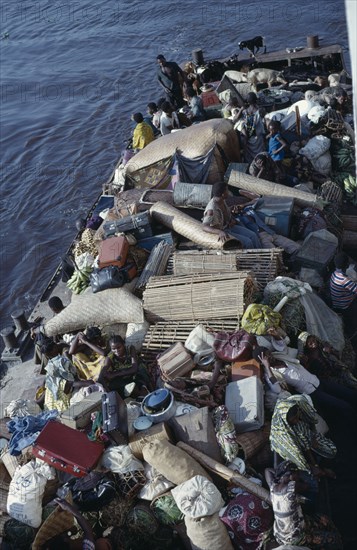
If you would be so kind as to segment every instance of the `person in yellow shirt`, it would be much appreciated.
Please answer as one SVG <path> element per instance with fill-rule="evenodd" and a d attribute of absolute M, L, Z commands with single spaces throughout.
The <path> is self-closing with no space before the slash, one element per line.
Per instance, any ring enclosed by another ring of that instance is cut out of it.
<path fill-rule="evenodd" d="M 154 133 L 150 125 L 144 121 L 142 113 L 136 113 L 132 115 L 132 120 L 134 120 L 137 124 L 135 128 L 133 133 L 132 148 L 135 150 L 140 150 L 147 146 L 151 142 L 154 140 Z"/>

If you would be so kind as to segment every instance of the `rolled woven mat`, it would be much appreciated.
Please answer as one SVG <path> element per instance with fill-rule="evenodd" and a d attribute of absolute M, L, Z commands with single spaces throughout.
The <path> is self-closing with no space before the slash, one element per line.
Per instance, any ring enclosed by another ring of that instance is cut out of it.
<path fill-rule="evenodd" d="M 271 504 L 270 494 L 267 490 L 251 481 L 238 473 L 217 462 L 201 452 L 182 442 L 178 442 L 177 446 L 186 452 L 204 467 L 217 474 L 228 481 L 237 485 L 260 498 L 269 504 Z"/>
<path fill-rule="evenodd" d="M 200 222 L 183 213 L 174 207 L 166 203 L 159 201 L 151 207 L 150 214 L 159 222 L 195 243 L 198 244 L 204 248 L 227 250 L 241 248 L 241 244 L 238 240 L 231 238 L 224 242 L 220 241 L 217 235 L 206 232 Z"/>
<path fill-rule="evenodd" d="M 284 197 L 290 197 L 296 199 L 297 204 L 304 206 L 309 205 L 314 205 L 318 206 L 324 204 L 320 197 L 300 190 L 254 177 L 234 170 L 232 170 L 228 181 L 228 185 L 261 195 Z"/>
<path fill-rule="evenodd" d="M 123 288 L 117 288 L 113 289 L 108 289 L 94 294 L 90 292 L 78 296 L 63 310 L 45 324 L 45 332 L 47 336 L 53 336 L 83 329 L 91 325 L 101 326 L 110 325 L 116 323 L 130 323 L 128 322 L 142 323 L 144 319 L 142 304 L 141 300 Z"/>

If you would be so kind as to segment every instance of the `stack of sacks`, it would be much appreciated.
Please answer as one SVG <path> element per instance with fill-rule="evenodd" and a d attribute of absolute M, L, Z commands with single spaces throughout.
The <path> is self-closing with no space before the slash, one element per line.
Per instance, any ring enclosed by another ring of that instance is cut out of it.
<path fill-rule="evenodd" d="M 310 139 L 306 145 L 298 151 L 299 153 L 306 157 L 311 163 L 316 171 L 322 175 L 329 176 L 331 172 L 331 166 L 332 164 L 331 155 L 329 151 L 331 141 L 328 137 L 321 135 L 317 135 Z"/>

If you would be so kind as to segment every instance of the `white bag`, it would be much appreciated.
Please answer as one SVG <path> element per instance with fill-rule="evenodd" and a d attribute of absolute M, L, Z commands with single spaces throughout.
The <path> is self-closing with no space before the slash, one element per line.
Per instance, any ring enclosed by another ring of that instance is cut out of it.
<path fill-rule="evenodd" d="M 332 161 L 330 152 L 326 151 L 325 153 L 320 156 L 316 159 L 311 160 L 314 169 L 319 173 L 323 175 L 329 176 L 331 172 L 332 165 Z"/>
<path fill-rule="evenodd" d="M 187 338 L 185 344 L 184 343 L 185 348 L 195 354 L 200 352 L 202 356 L 202 354 L 207 352 L 207 355 L 213 351 L 214 339 L 215 341 L 214 335 L 210 333 L 206 330 L 202 324 L 199 324 L 193 329 Z"/>
<path fill-rule="evenodd" d="M 112 472 L 124 474 L 133 471 L 139 470 L 143 470 L 144 468 L 143 464 L 136 458 L 132 454 L 129 446 L 126 445 L 112 446 L 105 450 L 102 456 L 101 463 L 103 467 L 111 470 Z"/>
<path fill-rule="evenodd" d="M 308 160 L 312 161 L 318 158 L 329 150 L 331 141 L 328 137 L 322 135 L 318 135 L 311 138 L 305 146 L 299 150 L 300 154 L 304 155 Z"/>
<path fill-rule="evenodd" d="M 4 411 L 4 416 L 12 418 L 15 417 L 24 417 L 30 415 L 36 416 L 42 411 L 35 401 L 20 399 L 15 400 L 11 401 Z"/>
<path fill-rule="evenodd" d="M 224 506 L 224 502 L 220 493 L 214 484 L 205 477 L 200 475 L 197 475 L 183 483 L 172 489 L 171 493 L 180 511 L 187 516 L 194 519 L 210 516 L 216 513 Z"/>
<path fill-rule="evenodd" d="M 151 501 L 158 496 L 159 496 L 174 487 L 174 484 L 168 480 L 161 474 L 146 462 L 145 467 L 145 475 L 147 479 L 146 483 L 139 493 L 139 498 Z"/>
<path fill-rule="evenodd" d="M 37 528 L 41 525 L 42 519 L 42 499 L 47 481 L 55 478 L 55 470 L 41 460 L 32 460 L 23 466 L 16 469 L 14 476 L 10 484 L 7 502 L 7 512 L 13 518 L 32 527 Z"/>

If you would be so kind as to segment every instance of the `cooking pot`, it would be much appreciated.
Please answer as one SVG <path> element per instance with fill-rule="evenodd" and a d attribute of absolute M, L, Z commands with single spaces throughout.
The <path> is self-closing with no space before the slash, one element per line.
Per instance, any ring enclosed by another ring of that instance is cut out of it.
<path fill-rule="evenodd" d="M 154 414 L 162 411 L 166 409 L 170 403 L 171 397 L 171 393 L 168 389 L 162 388 L 148 394 L 143 401 L 142 405 L 143 411 L 147 414 Z"/>
<path fill-rule="evenodd" d="M 141 409 L 143 414 L 149 418 L 153 423 L 166 422 L 175 415 L 177 406 L 175 401 L 174 396 L 169 390 L 165 389 L 161 389 L 151 393 L 145 397 L 142 403 Z M 153 405 L 157 409 L 155 410 L 153 409 Z"/>

